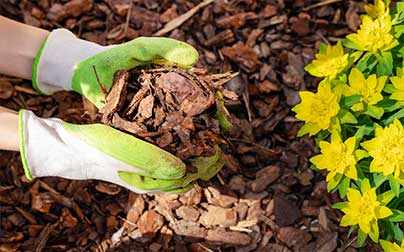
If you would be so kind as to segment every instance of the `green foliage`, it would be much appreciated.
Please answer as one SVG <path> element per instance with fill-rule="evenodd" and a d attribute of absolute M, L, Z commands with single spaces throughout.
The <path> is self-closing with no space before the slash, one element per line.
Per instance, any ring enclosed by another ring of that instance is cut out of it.
<path fill-rule="evenodd" d="M 393 8 L 389 10 L 389 1 L 375 0 L 373 4 L 365 5 L 366 15 L 362 15 L 362 24 L 356 33 L 348 35 L 346 40 L 334 46 L 321 45 L 314 61 L 306 67 L 310 74 L 323 78 L 317 92 L 301 92 L 301 102 L 293 109 L 297 118 L 305 122 L 297 136 L 308 134 L 314 135 L 320 154 L 310 159 L 313 169 L 327 170 L 328 191 L 338 191 L 342 201 L 335 203 L 332 207 L 345 213 L 341 221 L 341 226 L 350 226 L 350 233 L 357 234 L 357 244 L 362 247 L 368 236 L 375 242 L 379 241 L 386 252 L 391 252 L 391 248 L 398 248 L 404 251 L 403 232 L 400 225 L 404 222 L 404 54 L 404 2 L 397 2 Z M 346 49 L 341 49 L 342 44 Z M 338 105 L 334 102 L 337 98 Z"/>

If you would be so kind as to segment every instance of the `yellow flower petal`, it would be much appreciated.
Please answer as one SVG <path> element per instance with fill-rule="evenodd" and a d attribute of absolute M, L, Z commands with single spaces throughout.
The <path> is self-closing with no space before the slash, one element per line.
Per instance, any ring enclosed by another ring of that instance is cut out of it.
<path fill-rule="evenodd" d="M 350 188 L 349 188 L 347 192 L 347 197 L 348 201 L 352 202 L 359 201 L 360 201 L 361 197 L 362 197 L 360 192 L 357 190 Z"/>
<path fill-rule="evenodd" d="M 388 208 L 384 206 L 379 206 L 379 207 L 375 209 L 375 213 L 377 218 L 380 219 L 385 218 L 393 214 L 393 212 Z"/>
<path fill-rule="evenodd" d="M 400 91 L 398 92 L 394 92 L 390 97 L 390 99 L 400 101 L 404 101 L 404 91 Z"/>
<path fill-rule="evenodd" d="M 341 220 L 340 225 L 344 227 L 348 226 L 355 225 L 358 223 L 357 220 L 352 217 L 353 216 L 348 215 L 344 215 Z"/>
<path fill-rule="evenodd" d="M 348 54 L 344 54 L 344 50 L 340 41 L 334 46 L 327 46 L 324 52 L 322 51 L 316 55 L 316 59 L 313 60 L 312 63 L 306 66 L 305 69 L 307 71 L 312 75 L 318 77 L 328 77 L 334 79 L 339 73 L 343 71 L 348 64 L 349 63 L 348 58 Z"/>
<path fill-rule="evenodd" d="M 379 240 L 379 242 L 382 247 L 384 251 L 385 252 L 404 252 L 404 248 L 399 246 L 397 243 L 392 243 L 388 241 L 384 240 Z M 404 245 L 404 243 L 401 244 Z"/>
<path fill-rule="evenodd" d="M 344 173 L 346 176 L 354 180 L 357 180 L 357 171 L 356 166 L 352 165 L 354 166 L 350 166 L 347 168 L 346 169 Z"/>
<path fill-rule="evenodd" d="M 351 87 L 362 88 L 364 88 L 365 79 L 361 71 L 356 68 L 353 68 L 350 73 L 349 78 L 349 82 Z"/>
<path fill-rule="evenodd" d="M 326 130 L 330 128 L 330 124 L 332 119 L 337 115 L 340 108 L 339 103 L 338 96 L 332 92 L 330 87 L 320 86 L 318 87 L 318 91 L 316 94 L 306 91 L 300 92 L 301 103 L 296 106 L 292 109 L 296 114 L 296 118 L 306 122 L 307 127 L 304 129 L 304 133 L 308 133 L 311 135 L 318 133 L 321 130 Z"/>
<path fill-rule="evenodd" d="M 318 155 L 313 157 L 310 159 L 310 162 L 314 164 L 317 168 L 317 169 L 321 170 L 326 169 L 326 168 L 328 164 L 328 160 L 324 159 L 324 156 L 322 155 Z"/>
<path fill-rule="evenodd" d="M 357 161 L 359 161 L 364 158 L 368 157 L 369 155 L 366 151 L 359 149 L 355 151 L 355 157 Z"/>
<path fill-rule="evenodd" d="M 364 51 L 368 51 L 373 54 L 377 54 L 381 51 L 385 51 L 389 50 L 398 45 L 398 41 L 394 37 L 391 32 L 392 28 L 391 18 L 390 15 L 385 15 L 384 14 L 382 18 L 378 18 L 374 20 L 369 15 L 362 15 L 362 23 L 357 33 L 348 35 L 347 39 L 351 41 L 354 44 L 349 46 L 355 49 Z"/>
<path fill-rule="evenodd" d="M 370 229 L 369 236 L 374 242 L 378 242 L 379 234 L 379 229 L 377 221 L 372 221 L 370 225 Z"/>
<path fill-rule="evenodd" d="M 393 76 L 395 77 L 390 77 L 390 79 L 394 87 L 400 90 L 404 91 L 404 81 L 403 76 L 399 77 L 400 76 Z M 402 68 L 403 70 L 404 68 L 404 67 Z"/>
<path fill-rule="evenodd" d="M 383 0 L 375 0 L 374 3 L 374 5 L 370 4 L 364 6 L 364 8 L 367 14 L 374 19 L 383 17 L 384 15 L 389 14 L 388 7 L 387 10 Z"/>
<path fill-rule="evenodd" d="M 371 172 L 382 172 L 385 176 L 392 174 L 396 177 L 403 177 L 404 179 L 404 174 L 403 170 L 404 166 L 404 130 L 402 125 L 399 120 L 395 119 L 393 123 L 384 128 L 376 127 L 375 137 L 372 139 L 361 144 L 363 148 L 365 148 L 373 159 L 369 167 Z"/>
<path fill-rule="evenodd" d="M 359 227 L 364 233 L 369 234 L 370 230 L 371 230 L 371 226 L 367 219 L 362 218 L 358 220 L 359 222 Z"/>
<path fill-rule="evenodd" d="M 362 194 L 366 193 L 367 192 L 371 189 L 371 187 L 368 179 L 364 179 L 361 184 L 360 191 L 361 189 Z"/>

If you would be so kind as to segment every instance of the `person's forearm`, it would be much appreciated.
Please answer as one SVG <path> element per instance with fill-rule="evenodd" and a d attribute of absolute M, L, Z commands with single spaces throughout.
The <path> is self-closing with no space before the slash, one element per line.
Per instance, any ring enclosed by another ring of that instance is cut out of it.
<path fill-rule="evenodd" d="M 1 16 L 0 17 L 0 73 L 8 75 L 27 79 L 31 79 L 32 73 L 32 66 L 36 55 L 42 43 L 45 39 L 49 32 L 45 30 L 20 23 L 14 21 Z"/>
<path fill-rule="evenodd" d="M 19 151 L 19 145 L 18 124 L 18 116 L 17 112 L 10 110 L 0 106 L 0 150 L 4 150 Z"/>

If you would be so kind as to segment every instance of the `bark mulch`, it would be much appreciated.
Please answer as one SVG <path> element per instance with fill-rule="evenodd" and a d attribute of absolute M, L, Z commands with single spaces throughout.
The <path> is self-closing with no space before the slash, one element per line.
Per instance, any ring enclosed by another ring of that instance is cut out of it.
<path fill-rule="evenodd" d="M 225 101 L 234 125 L 226 139 L 232 154 L 226 153 L 226 166 L 210 182 L 198 181 L 190 192 L 178 195 L 138 195 L 115 185 L 97 181 L 76 181 L 50 177 L 28 181 L 24 176 L 19 153 L 0 151 L 0 252 L 23 251 L 168 251 L 230 251 L 245 252 L 252 251 L 299 252 L 356 251 L 354 235 L 348 236 L 348 229 L 337 226 L 342 214 L 329 206 L 338 200 L 337 194 L 327 193 L 323 174 L 311 169 L 308 160 L 315 152 L 313 140 L 308 137 L 296 138 L 296 133 L 301 124 L 294 117 L 290 109 L 299 102 L 298 90 L 315 90 L 318 81 L 305 73 L 303 68 L 314 56 L 320 42 L 334 43 L 358 27 L 363 7 L 362 1 L 260 0 L 209 0 L 201 1 L 167 0 L 108 0 L 104 1 L 82 0 L 63 1 L 51 0 L 5 0 L 0 2 L 0 14 L 45 29 L 64 27 L 76 33 L 79 37 L 105 45 L 124 42 L 139 36 L 150 36 L 157 34 L 185 41 L 194 46 L 201 54 L 197 67 L 214 74 L 230 72 L 240 72 L 223 87 L 237 95 L 238 99 Z M 57 117 L 72 123 L 90 123 L 96 121 L 98 112 L 91 103 L 73 92 L 59 92 L 49 97 L 39 96 L 28 81 L 0 75 L 0 105 L 17 110 L 21 108 L 29 109 L 43 117 Z M 364 251 L 379 251 L 373 245 L 368 244 Z M 150 110 L 138 111 L 142 116 L 149 117 Z"/>

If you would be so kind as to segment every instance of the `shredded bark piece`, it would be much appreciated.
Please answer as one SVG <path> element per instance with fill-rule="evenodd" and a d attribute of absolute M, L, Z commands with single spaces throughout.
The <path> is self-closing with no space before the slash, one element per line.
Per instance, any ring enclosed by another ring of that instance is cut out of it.
<path fill-rule="evenodd" d="M 106 106 L 100 110 L 103 123 L 132 134 L 156 144 L 184 160 L 201 155 L 212 155 L 214 152 L 213 148 L 216 144 L 226 142 L 221 138 L 220 124 L 216 119 L 217 113 L 223 113 L 223 109 L 217 109 L 221 106 L 212 106 L 218 101 L 215 97 L 215 93 L 222 90 L 223 84 L 233 78 L 235 74 L 228 73 L 209 75 L 204 71 L 192 71 L 175 68 L 159 67 L 155 68 L 136 68 L 129 71 L 120 70 L 115 73 L 112 88 L 106 96 Z"/>

